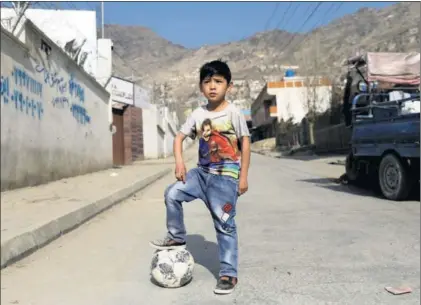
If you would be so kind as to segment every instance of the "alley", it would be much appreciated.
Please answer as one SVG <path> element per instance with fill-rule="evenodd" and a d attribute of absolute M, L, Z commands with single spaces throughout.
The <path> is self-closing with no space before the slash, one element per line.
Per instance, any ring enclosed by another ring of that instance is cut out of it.
<path fill-rule="evenodd" d="M 178 289 L 164 289 L 154 286 L 149 280 L 150 259 L 153 252 L 148 245 L 148 239 L 162 237 L 165 232 L 163 193 L 165 186 L 173 181 L 171 173 L 137 194 L 22 260 L 2 270 L 1 304 L 40 305 L 164 305 L 199 304 L 203 305 L 234 304 L 296 305 L 339 304 L 367 305 L 372 304 L 418 304 L 420 299 L 420 279 L 419 242 L 420 204 L 415 201 L 396 203 L 377 198 L 373 194 L 336 185 L 319 176 L 302 161 L 272 158 L 253 154 L 249 182 L 250 192 L 239 199 L 237 220 L 240 240 L 240 271 L 238 288 L 231 296 L 215 296 L 212 291 L 218 269 L 216 239 L 211 220 L 203 204 L 198 201 L 185 204 L 185 219 L 188 232 L 188 247 L 196 261 L 194 280 L 188 286 Z M 411 286 L 414 290 L 412 294 L 396 296 L 384 292 L 384 286 Z"/>

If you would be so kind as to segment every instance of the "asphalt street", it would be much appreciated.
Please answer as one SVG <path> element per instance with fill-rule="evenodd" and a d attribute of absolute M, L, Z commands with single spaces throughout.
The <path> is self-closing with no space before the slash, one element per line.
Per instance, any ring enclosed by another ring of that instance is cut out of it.
<path fill-rule="evenodd" d="M 165 211 L 163 193 L 166 186 L 175 179 L 170 174 L 124 202 L 101 214 L 77 229 L 67 234 L 1 272 L 1 304 L 40 305 L 185 305 L 252 304 L 315 305 L 320 304 L 387 305 L 420 304 L 420 205 L 417 200 L 397 203 L 381 199 L 370 192 L 332 183 L 329 179 L 318 177 L 311 168 L 311 163 L 285 159 L 275 159 L 253 154 L 249 182 L 250 191 L 239 199 L 237 210 L 237 220 L 240 243 L 239 286 L 230 296 L 217 296 L 213 294 L 218 268 L 216 238 L 211 218 L 202 201 L 185 204 L 185 220 L 188 233 L 188 247 L 196 261 L 193 281 L 185 287 L 177 289 L 166 289 L 155 286 L 149 281 L 149 268 L 153 250 L 147 245 L 150 239 L 163 237 L 165 230 Z M 409 286 L 414 290 L 411 294 L 395 296 L 384 291 L 385 286 Z"/>

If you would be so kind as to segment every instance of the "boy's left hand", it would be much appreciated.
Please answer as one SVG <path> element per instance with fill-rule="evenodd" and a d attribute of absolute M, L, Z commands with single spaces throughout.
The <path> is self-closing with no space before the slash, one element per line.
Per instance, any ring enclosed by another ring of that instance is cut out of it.
<path fill-rule="evenodd" d="M 239 182 L 239 186 L 238 195 L 240 196 L 247 192 L 248 190 L 248 183 L 247 178 L 244 178 L 240 177 Z"/>

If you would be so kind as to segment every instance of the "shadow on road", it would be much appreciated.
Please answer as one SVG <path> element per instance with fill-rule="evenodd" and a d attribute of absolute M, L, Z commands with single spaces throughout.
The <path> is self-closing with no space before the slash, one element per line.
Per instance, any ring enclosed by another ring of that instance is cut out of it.
<path fill-rule="evenodd" d="M 296 155 L 291 155 L 277 156 L 274 158 L 283 159 L 287 159 L 305 161 L 312 161 L 324 159 L 327 160 L 326 163 L 331 163 L 337 165 L 344 166 L 344 162 L 346 155 L 342 154 L 323 154 L 315 155 L 317 154 L 303 155 L 298 154 Z"/>
<path fill-rule="evenodd" d="M 199 235 L 187 235 L 186 240 L 187 244 L 187 248 L 193 256 L 195 263 L 201 265 L 211 272 L 216 280 L 219 276 L 219 270 L 220 266 L 218 252 L 218 245 L 211 241 L 207 241 L 203 236 Z"/>
<path fill-rule="evenodd" d="M 378 184 L 373 183 L 363 184 L 355 184 L 347 183 L 349 184 L 344 184 L 339 181 L 341 179 L 325 178 L 318 178 L 314 179 L 309 179 L 297 180 L 303 182 L 312 183 L 324 188 L 335 191 L 360 196 L 366 196 L 386 200 L 382 195 L 380 190 Z M 418 188 L 414 187 L 413 191 L 410 195 L 407 201 L 420 201 L 420 189 L 418 185 Z"/>

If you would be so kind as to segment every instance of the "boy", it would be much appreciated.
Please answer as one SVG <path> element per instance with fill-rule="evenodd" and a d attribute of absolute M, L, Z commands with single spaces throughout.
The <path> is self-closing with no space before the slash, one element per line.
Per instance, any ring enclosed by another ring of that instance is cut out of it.
<path fill-rule="evenodd" d="M 237 284 L 238 248 L 237 232 L 235 221 L 237 198 L 248 190 L 248 183 L 247 178 L 250 160 L 250 144 L 248 128 L 244 117 L 235 106 L 227 102 L 225 98 L 227 92 L 232 88 L 231 73 L 228 65 L 220 60 L 216 60 L 203 65 L 200 71 L 200 89 L 208 101 L 207 105 L 196 109 L 188 118 L 180 130 L 174 141 L 174 153 L 176 165 L 175 174 L 178 181 L 168 187 L 165 193 L 165 201 L 167 212 L 167 237 L 163 240 L 152 241 L 150 245 L 156 249 L 172 249 L 186 246 L 185 238 L 186 232 L 184 224 L 182 203 L 200 199 L 204 201 L 212 216 L 216 232 L 219 249 L 220 273 L 214 292 L 218 294 L 227 294 L 232 292 Z M 187 136 L 194 138 L 199 137 L 199 158 L 198 167 L 187 172 L 182 156 L 182 143 Z"/>

